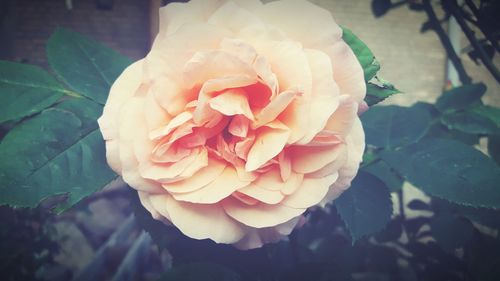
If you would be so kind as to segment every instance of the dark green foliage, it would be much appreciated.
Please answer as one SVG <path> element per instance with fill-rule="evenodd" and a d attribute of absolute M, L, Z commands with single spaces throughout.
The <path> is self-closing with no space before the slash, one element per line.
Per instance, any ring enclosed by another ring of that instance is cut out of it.
<path fill-rule="evenodd" d="M 398 106 L 377 106 L 372 108 L 361 116 L 361 118 L 365 131 L 367 144 L 382 148 L 394 148 L 413 143 L 423 137 L 427 130 L 432 119 L 428 111 L 417 106 L 407 108 Z"/>
<path fill-rule="evenodd" d="M 389 222 L 392 212 L 392 206 L 389 191 L 383 182 L 370 174 L 363 172 L 359 172 L 357 176 L 347 191 L 343 192 L 341 196 L 335 200 L 335 205 L 339 213 L 346 225 L 354 241 L 359 239 L 365 235 L 372 234 L 382 229 Z"/>
<path fill-rule="evenodd" d="M 410 145 L 396 151 L 384 151 L 379 154 L 391 167 L 397 171 L 406 179 L 427 193 L 431 195 L 461 204 L 480 207 L 500 208 L 500 190 L 498 186 L 500 179 L 500 167 L 489 158 L 476 149 L 457 141 L 442 139 L 427 139 L 416 144 Z"/>
<path fill-rule="evenodd" d="M 16 120 L 36 113 L 48 107 L 54 103 L 66 93 L 68 92 L 60 83 L 49 74 L 42 69 L 36 66 L 5 61 L 0 61 L 0 123 L 12 120 Z"/>
<path fill-rule="evenodd" d="M 105 104 L 109 89 L 118 76 L 131 62 L 129 59 L 119 54 L 115 51 L 103 45 L 77 33 L 60 27 L 51 37 L 47 44 L 47 55 L 51 66 L 55 71 L 68 86 L 75 91 L 101 104 Z"/>

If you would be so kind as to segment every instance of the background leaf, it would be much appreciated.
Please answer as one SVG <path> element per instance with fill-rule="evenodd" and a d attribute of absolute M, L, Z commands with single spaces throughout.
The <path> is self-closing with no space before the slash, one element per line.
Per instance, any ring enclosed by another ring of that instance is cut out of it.
<path fill-rule="evenodd" d="M 500 129 L 493 121 L 474 112 L 468 111 L 463 112 L 458 112 L 454 113 L 444 114 L 441 118 L 442 123 L 448 127 L 448 129 L 455 129 L 462 132 L 470 134 L 488 135 L 492 134 L 496 134 L 500 133 Z"/>
<path fill-rule="evenodd" d="M 430 113 L 421 107 L 417 106 L 410 107 L 390 106 L 378 106 L 373 107 L 362 115 L 361 118 L 365 131 L 367 143 L 375 146 L 384 148 L 393 147 L 397 147 L 418 141 L 426 132 L 432 119 Z"/>
<path fill-rule="evenodd" d="M 377 178 L 365 172 L 360 171 L 352 183 L 350 188 L 343 192 L 341 196 L 334 201 L 337 210 L 354 240 L 353 241 L 357 240 L 366 235 L 372 234 L 384 228 L 389 221 L 392 213 L 392 203 L 390 197 L 390 193 L 386 186 Z"/>
<path fill-rule="evenodd" d="M 500 108 L 484 105 L 479 105 L 471 108 L 470 110 L 475 113 L 480 115 L 481 116 L 490 120 L 496 124 L 499 129 L 500 127 Z"/>
<path fill-rule="evenodd" d="M 36 66 L 11 62 L 5 61 L 0 61 L 0 123 L 11 120 L 15 120 L 37 113 L 53 104 L 68 91 L 48 73 L 42 69 Z"/>
<path fill-rule="evenodd" d="M 85 96 L 99 103 L 104 104 L 107 98 L 110 87 L 123 70 L 132 62 L 127 58 L 107 47 L 84 36 L 66 29 L 60 28 L 49 38 L 47 45 L 47 53 L 49 63 L 54 70 L 72 89 Z"/>
<path fill-rule="evenodd" d="M 500 165 L 500 136 L 490 136 L 488 139 L 488 143 L 487 148 L 488 146 L 488 152 L 498 165 Z"/>
<path fill-rule="evenodd" d="M 388 187 L 391 192 L 395 192 L 401 189 L 405 180 L 399 176 L 387 163 L 381 160 L 377 161 L 372 163 L 368 165 L 363 167 L 362 170 L 367 172 L 373 175 L 379 179 L 384 182 L 384 184 Z"/>
<path fill-rule="evenodd" d="M 383 151 L 378 155 L 410 182 L 428 194 L 457 203 L 472 206 L 481 207 L 500 208 L 500 190 L 498 186 L 500 179 L 500 167 L 489 158 L 479 151 L 467 145 L 457 141 L 445 139 L 427 139 L 418 143 L 393 151 Z"/>
<path fill-rule="evenodd" d="M 485 94 L 486 90 L 486 86 L 482 83 L 475 83 L 477 84 L 466 85 L 452 89 L 453 90 L 446 91 L 439 97 L 435 104 L 436 108 L 442 112 L 449 111 L 456 111 L 464 109 L 472 105 L 481 103 L 481 97 Z"/>
<path fill-rule="evenodd" d="M 431 231 L 439 246 L 441 246 L 444 250 L 448 252 L 452 252 L 456 249 L 464 246 L 472 237 L 474 233 L 474 229 L 471 223 L 465 219 L 456 216 L 450 213 L 446 212 L 435 215 L 430 222 Z M 449 235 L 452 233 L 454 235 Z"/>
<path fill-rule="evenodd" d="M 109 168 L 106 162 L 104 144 L 95 120 L 102 110 L 101 106 L 85 99 L 80 98 L 66 101 L 60 104 L 55 108 L 45 110 L 41 114 L 22 123 L 10 131 L 0 144 L 0 186 L 2 195 L 0 203 L 15 206 L 34 207 L 43 199 L 49 196 L 61 194 L 69 194 L 68 207 L 84 197 L 101 188 L 117 177 Z"/>

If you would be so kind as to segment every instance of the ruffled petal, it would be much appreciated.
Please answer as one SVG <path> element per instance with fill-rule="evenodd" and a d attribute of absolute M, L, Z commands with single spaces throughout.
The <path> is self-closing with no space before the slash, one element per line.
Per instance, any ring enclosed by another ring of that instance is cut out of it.
<path fill-rule="evenodd" d="M 302 43 L 307 47 L 319 46 L 336 42 L 342 38 L 342 30 L 335 22 L 330 12 L 308 1 L 302 0 L 293 0 L 291 1 L 274 1 L 267 3 L 260 8 L 257 12 L 266 23 L 273 25 L 284 31 L 291 39 Z M 300 22 L 300 24 L 297 24 L 297 19 L 307 19 Z"/>
<path fill-rule="evenodd" d="M 249 105 L 247 97 L 244 90 L 240 89 L 228 89 L 219 95 L 209 100 L 209 104 L 211 108 L 227 116 L 239 115 L 243 115 L 249 119 L 253 121 L 254 117 Z"/>
<path fill-rule="evenodd" d="M 292 170 L 296 172 L 305 174 L 314 172 L 337 160 L 345 145 L 343 143 L 331 146 L 293 146 L 289 148 L 291 155 L 292 166 Z"/>
<path fill-rule="evenodd" d="M 333 75 L 330 58 L 325 54 L 316 50 L 306 49 L 305 51 L 311 70 L 313 83 L 312 84 L 312 89 L 309 113 L 309 122 L 305 136 L 297 144 L 307 144 L 321 131 L 322 131 L 330 117 L 336 110 L 339 104 L 339 91 L 338 87 L 333 79 Z"/>
<path fill-rule="evenodd" d="M 114 139 L 114 138 L 118 137 L 119 124 L 117 118 L 120 113 L 120 108 L 135 94 L 142 82 L 143 76 L 143 60 L 139 60 L 126 68 L 113 84 L 110 90 L 107 101 L 104 107 L 102 116 L 97 120 L 104 140 Z"/>
<path fill-rule="evenodd" d="M 278 190 L 270 190 L 254 184 L 250 184 L 250 185 L 244 187 L 237 190 L 241 193 L 258 200 L 261 202 L 268 204 L 276 204 L 280 202 L 284 199 L 284 195 Z"/>
<path fill-rule="evenodd" d="M 249 184 L 249 181 L 243 181 L 239 178 L 235 169 L 231 167 L 227 166 L 219 177 L 218 177 L 212 182 L 199 189 L 192 192 L 184 193 L 172 193 L 173 197 L 177 200 L 200 204 L 212 204 L 216 203 L 229 196 L 234 192 L 240 188 Z"/>
<path fill-rule="evenodd" d="M 209 184 L 215 180 L 221 175 L 224 170 L 226 166 L 225 162 L 221 161 L 212 158 L 208 158 L 208 165 L 201 169 L 194 175 L 183 180 L 170 183 L 163 184 L 162 186 L 168 191 L 172 193 L 182 193 L 191 192 L 199 189 Z"/>
<path fill-rule="evenodd" d="M 350 47 L 343 41 L 340 41 L 335 44 L 328 46 L 322 49 L 331 59 L 334 78 L 340 90 L 340 95 L 349 95 L 358 103 L 362 102 L 366 94 L 366 84 L 364 81 L 364 72 L 359 62 Z"/>
<path fill-rule="evenodd" d="M 308 208 L 317 204 L 325 197 L 329 190 L 331 184 L 333 184 L 338 178 L 338 172 L 330 175 L 323 178 L 311 178 L 305 177 L 302 182 L 299 188 L 292 194 L 285 199 L 282 204 L 289 207 L 302 209 L 304 208 Z"/>
<path fill-rule="evenodd" d="M 221 202 L 224 209 L 227 214 L 234 219 L 250 227 L 261 228 L 274 226 L 290 220 L 302 214 L 306 210 L 304 209 L 291 208 L 280 204 L 274 205 L 263 204 L 263 203 L 253 206 L 249 206 L 233 198 L 229 198 Z"/>
<path fill-rule="evenodd" d="M 345 190 L 350 186 L 352 180 L 356 175 L 358 171 L 360 163 L 361 163 L 365 146 L 365 137 L 363 129 L 361 123 L 361 121 L 357 118 L 354 123 L 350 134 L 346 137 L 347 153 L 347 158 L 346 163 L 339 171 L 339 177 L 337 181 L 332 185 L 326 197 L 321 203 L 323 205 L 333 200 L 339 196 Z"/>
<path fill-rule="evenodd" d="M 246 163 L 245 168 L 248 171 L 253 171 L 258 169 L 268 161 L 279 154 L 282 150 L 286 144 L 290 135 L 290 130 L 278 122 L 273 120 L 272 124 L 278 126 L 274 128 L 268 127 L 262 127 L 257 134 L 255 141 L 248 154 Z"/>
<path fill-rule="evenodd" d="M 353 98 L 347 95 L 342 95 L 344 96 L 340 96 L 340 103 L 337 109 L 329 119 L 325 127 L 329 131 L 340 136 L 345 137 L 351 130 L 356 119 L 358 119 L 357 110 L 358 112 L 358 105 Z"/>
<path fill-rule="evenodd" d="M 161 207 L 165 207 L 170 217 L 171 222 L 184 234 L 194 239 L 210 239 L 218 243 L 224 243 L 228 244 L 238 242 L 244 235 L 244 231 L 242 226 L 225 214 L 224 211 L 220 205 L 194 204 L 186 202 L 181 202 L 176 200 L 168 194 L 160 195 L 152 201 L 155 208 Z"/>

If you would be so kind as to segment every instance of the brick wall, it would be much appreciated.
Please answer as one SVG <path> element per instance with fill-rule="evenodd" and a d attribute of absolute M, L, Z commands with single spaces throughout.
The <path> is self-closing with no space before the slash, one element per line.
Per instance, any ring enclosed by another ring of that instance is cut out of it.
<path fill-rule="evenodd" d="M 147 50 L 150 38 L 149 31 L 149 1 L 141 0 L 115 0 L 112 10 L 102 10 L 97 8 L 95 0 L 72 0 L 73 8 L 69 11 L 64 0 L 9 0 L 7 20 L 9 33 L 5 41 L 10 45 L 7 59 L 45 66 L 47 65 L 45 51 L 45 45 L 48 38 L 57 27 L 66 27 L 84 34 L 113 48 L 121 53 L 134 59 L 142 58 Z"/>

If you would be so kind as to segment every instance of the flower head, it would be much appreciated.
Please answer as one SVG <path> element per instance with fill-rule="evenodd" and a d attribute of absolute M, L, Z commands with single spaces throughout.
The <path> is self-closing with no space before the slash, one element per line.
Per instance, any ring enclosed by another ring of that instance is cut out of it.
<path fill-rule="evenodd" d="M 264 4 L 256 0 L 193 0 L 187 3 L 172 3 L 160 9 L 160 31 L 148 55 L 127 68 L 113 85 L 99 124 L 106 143 L 108 163 L 130 186 L 138 191 L 142 204 L 155 218 L 172 224 L 189 237 L 231 244 L 243 249 L 256 248 L 289 234 L 300 222 L 303 214 L 308 208 L 330 202 L 346 189 L 357 172 L 364 148 L 364 134 L 357 113 L 366 92 L 363 71 L 352 51 L 342 39 L 342 31 L 329 12 L 304 0 L 277 1 Z"/>

